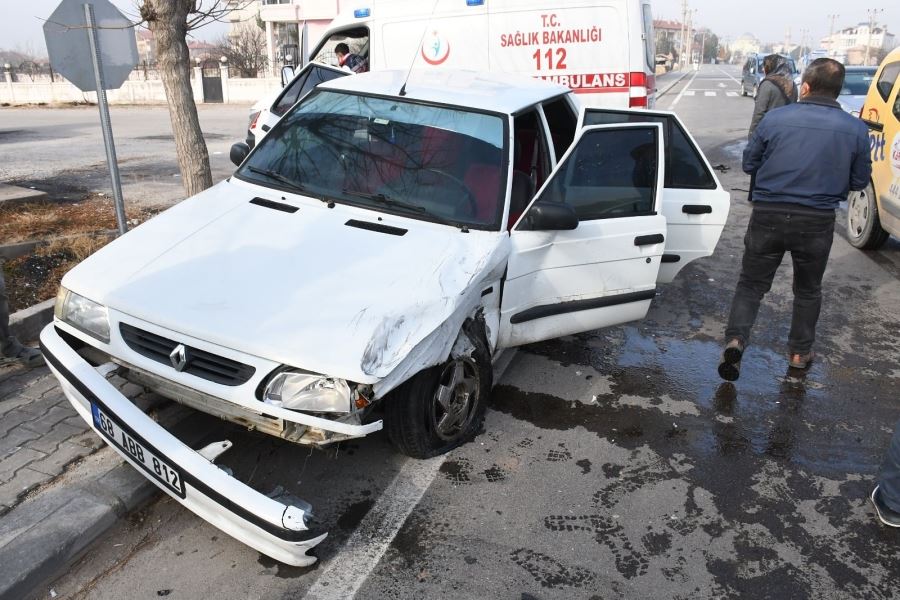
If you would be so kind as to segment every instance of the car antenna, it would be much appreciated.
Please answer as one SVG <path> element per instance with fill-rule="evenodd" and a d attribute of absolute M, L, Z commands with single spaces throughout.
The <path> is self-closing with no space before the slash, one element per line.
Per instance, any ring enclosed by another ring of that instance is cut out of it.
<path fill-rule="evenodd" d="M 424 42 L 424 38 L 430 26 L 431 21 L 440 0 L 435 0 L 428 20 L 425 25 L 418 45 L 415 50 L 415 53 L 412 58 L 409 68 L 398 95 L 402 97 L 406 95 L 406 87 L 417 57 L 421 49 Z"/>

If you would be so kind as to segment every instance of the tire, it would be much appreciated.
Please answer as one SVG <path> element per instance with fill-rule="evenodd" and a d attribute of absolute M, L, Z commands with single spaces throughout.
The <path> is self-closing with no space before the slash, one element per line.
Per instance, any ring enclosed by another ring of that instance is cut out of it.
<path fill-rule="evenodd" d="M 423 459 L 443 454 L 473 438 L 482 426 L 492 385 L 493 368 L 482 326 L 476 321 L 468 321 L 464 329 L 475 347 L 470 357 L 448 360 L 437 366 L 421 371 L 388 395 L 385 399 L 385 427 L 390 440 L 400 452 L 414 458 Z"/>
<path fill-rule="evenodd" d="M 873 250 L 882 246 L 889 237 L 889 233 L 881 227 L 874 189 L 871 182 L 863 191 L 851 193 L 848 199 L 847 214 L 847 235 L 849 243 L 858 249 Z"/>
<path fill-rule="evenodd" d="M 745 87 L 743 82 L 741 82 L 741 95 L 745 98 L 748 94 Z"/>
<path fill-rule="evenodd" d="M 755 84 L 753 88 L 752 98 L 755 100 L 757 99 L 759 90 L 759 85 Z"/>

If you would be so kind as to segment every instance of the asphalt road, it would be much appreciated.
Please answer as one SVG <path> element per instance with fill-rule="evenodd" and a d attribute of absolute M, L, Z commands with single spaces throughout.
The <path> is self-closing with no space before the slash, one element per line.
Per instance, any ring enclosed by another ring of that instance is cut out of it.
<path fill-rule="evenodd" d="M 836 234 L 817 344 L 820 356 L 807 374 L 788 370 L 784 353 L 791 302 L 789 263 L 783 266 L 763 309 L 737 385 L 721 383 L 715 372 L 725 318 L 737 276 L 747 218 L 746 186 L 738 158 L 753 102 L 738 95 L 735 67 L 705 66 L 662 98 L 658 108 L 677 110 L 701 144 L 726 187 L 732 190 L 733 210 L 714 257 L 693 263 L 658 295 L 645 321 L 521 348 L 495 388 L 483 433 L 476 440 L 436 460 L 414 461 L 395 454 L 380 434 L 324 452 L 312 452 L 242 431 L 201 415 L 193 418 L 216 440 L 228 435 L 236 447 L 220 459 L 263 491 L 280 486 L 312 503 L 320 523 L 332 534 L 316 551 L 321 562 L 308 569 L 282 566 L 243 546 L 164 497 L 115 527 L 68 574 L 50 586 L 59 596 L 99 598 L 485 598 L 896 598 L 899 568 L 895 555 L 900 533 L 877 526 L 866 498 L 900 409 L 897 403 L 900 296 L 895 245 L 878 253 L 861 253 Z"/>

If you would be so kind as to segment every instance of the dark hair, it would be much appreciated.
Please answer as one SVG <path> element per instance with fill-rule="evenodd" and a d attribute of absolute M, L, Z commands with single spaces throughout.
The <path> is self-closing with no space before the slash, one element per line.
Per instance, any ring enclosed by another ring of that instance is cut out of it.
<path fill-rule="evenodd" d="M 763 70 L 767 75 L 773 73 L 774 69 L 776 68 L 779 57 L 779 55 L 775 54 L 770 54 L 765 57 L 763 61 Z"/>
<path fill-rule="evenodd" d="M 829 58 L 818 58 L 811 62 L 804 72 L 802 81 L 808 85 L 810 95 L 830 97 L 836 99 L 839 95 L 843 86 L 845 75 L 845 68 L 841 63 Z"/>
<path fill-rule="evenodd" d="M 335 54 L 342 54 L 346 55 L 350 53 L 349 46 L 345 43 L 340 43 L 335 46 Z"/>

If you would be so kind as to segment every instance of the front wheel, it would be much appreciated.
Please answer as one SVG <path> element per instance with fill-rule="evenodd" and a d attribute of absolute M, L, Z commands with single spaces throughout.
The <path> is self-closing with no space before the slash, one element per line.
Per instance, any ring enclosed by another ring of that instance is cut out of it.
<path fill-rule="evenodd" d="M 743 82 L 741 82 L 741 95 L 744 97 L 748 96 L 746 88 Z"/>
<path fill-rule="evenodd" d="M 881 226 L 872 182 L 862 192 L 853 192 L 848 196 L 847 223 L 847 233 L 849 242 L 856 248 L 870 250 L 876 249 L 882 246 L 890 235 Z"/>
<path fill-rule="evenodd" d="M 473 325 L 466 329 L 474 348 L 469 356 L 453 357 L 441 364 L 421 371 L 399 387 L 385 398 L 385 426 L 392 443 L 403 453 L 414 458 L 428 458 L 442 454 L 472 439 L 478 431 L 483 421 L 492 384 L 492 366 L 486 340 L 478 327 Z"/>

